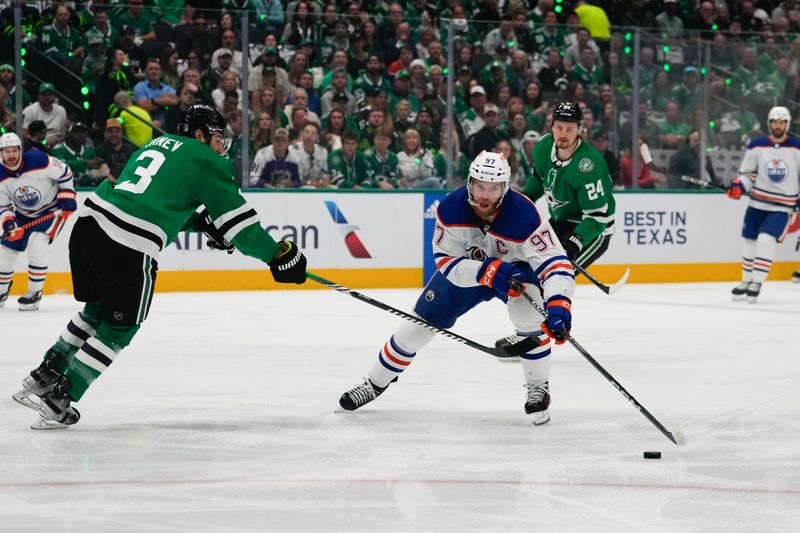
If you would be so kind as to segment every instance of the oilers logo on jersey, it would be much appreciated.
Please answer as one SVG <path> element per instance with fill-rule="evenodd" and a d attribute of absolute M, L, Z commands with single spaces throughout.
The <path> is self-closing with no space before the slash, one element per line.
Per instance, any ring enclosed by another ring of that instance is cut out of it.
<path fill-rule="evenodd" d="M 788 165 L 780 159 L 772 159 L 766 162 L 766 176 L 774 183 L 780 183 L 786 180 L 789 174 Z"/>
<path fill-rule="evenodd" d="M 40 203 L 42 196 L 40 192 L 35 187 L 22 186 L 13 191 L 14 200 L 16 204 L 23 206 L 29 209 L 32 209 Z"/>

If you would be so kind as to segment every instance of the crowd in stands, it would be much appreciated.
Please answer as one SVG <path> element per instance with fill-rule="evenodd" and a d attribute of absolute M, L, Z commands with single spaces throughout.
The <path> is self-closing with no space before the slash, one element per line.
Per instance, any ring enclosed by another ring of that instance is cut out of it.
<path fill-rule="evenodd" d="M 533 172 L 532 149 L 548 128 L 553 107 L 561 100 L 579 101 L 584 113 L 584 138 L 604 154 L 617 187 L 654 187 L 667 176 L 702 171 L 699 132 L 706 127 L 708 145 L 739 148 L 748 138 L 765 132 L 766 112 L 774 104 L 786 105 L 800 119 L 800 12 L 796 0 L 654 0 L 602 1 L 540 0 L 352 1 L 288 0 L 115 0 L 83 2 L 0 0 L 0 121 L 0 127 L 10 130 L 22 119 L 26 145 L 46 150 L 72 165 L 78 186 L 93 186 L 105 179 L 115 180 L 131 153 L 157 135 L 174 132 L 183 111 L 195 102 L 214 106 L 225 116 L 233 143 L 228 155 L 252 187 L 437 188 L 445 187 L 447 160 L 453 161 L 454 187 L 462 184 L 469 160 L 482 150 L 497 150 L 509 157 L 515 185 L 522 186 Z M 13 6 L 22 4 L 24 55 L 22 110 L 16 109 Z M 674 151 L 668 168 L 654 168 L 643 149 L 629 149 L 633 146 Z M 452 27 L 454 98 L 448 101 L 447 38 Z M 447 150 L 447 105 L 454 107 L 453 142 Z M 633 65 L 631 34 L 639 29 L 639 64 Z M 242 43 L 242 14 L 247 13 L 248 43 Z M 637 177 L 632 177 L 633 157 L 642 158 Z M 704 48 L 710 48 L 711 65 L 704 63 Z M 638 91 L 639 107 L 632 110 L 634 91 Z M 244 142 L 250 158 L 241 165 Z M 632 139 L 636 119 L 639 139 Z"/>

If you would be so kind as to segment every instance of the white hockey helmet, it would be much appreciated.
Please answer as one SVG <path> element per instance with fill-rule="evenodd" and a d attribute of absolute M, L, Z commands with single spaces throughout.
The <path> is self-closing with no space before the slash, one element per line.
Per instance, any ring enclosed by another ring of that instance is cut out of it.
<path fill-rule="evenodd" d="M 791 116 L 789 111 L 786 107 L 780 106 L 776 106 L 771 108 L 768 114 L 768 122 L 775 120 L 782 121 L 786 121 L 788 125 L 791 121 Z"/>
<path fill-rule="evenodd" d="M 470 163 L 468 178 L 468 192 L 470 203 L 473 202 L 471 186 L 473 180 L 478 180 L 493 183 L 502 183 L 502 191 L 497 206 L 498 208 L 508 190 L 510 185 L 511 168 L 507 160 L 503 154 L 494 152 L 483 151 Z"/>
<path fill-rule="evenodd" d="M 12 132 L 2 134 L 0 137 L 0 149 L 8 147 L 22 147 L 22 143 L 20 139 L 17 134 Z"/>

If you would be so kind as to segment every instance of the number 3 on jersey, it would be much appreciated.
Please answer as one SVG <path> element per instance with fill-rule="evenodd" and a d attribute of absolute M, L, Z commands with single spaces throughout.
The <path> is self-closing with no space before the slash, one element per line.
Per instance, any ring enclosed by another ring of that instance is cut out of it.
<path fill-rule="evenodd" d="M 136 163 L 146 158 L 151 160 L 146 166 L 139 165 L 135 168 L 134 173 L 141 178 L 135 183 L 128 181 L 122 182 L 115 186 L 115 189 L 128 191 L 137 194 L 142 194 L 150 184 L 154 175 L 156 174 L 165 161 L 165 157 L 162 153 L 155 150 L 146 150 L 136 159 Z"/>
<path fill-rule="evenodd" d="M 601 180 L 598 179 L 596 183 L 587 183 L 586 185 L 587 193 L 589 200 L 595 200 L 604 195 L 604 191 Z"/>

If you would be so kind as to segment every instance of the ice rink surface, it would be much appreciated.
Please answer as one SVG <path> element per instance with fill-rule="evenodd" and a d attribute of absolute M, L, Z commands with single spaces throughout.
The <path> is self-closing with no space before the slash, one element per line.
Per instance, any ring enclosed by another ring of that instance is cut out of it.
<path fill-rule="evenodd" d="M 730 284 L 629 285 L 610 298 L 589 285 L 577 288 L 573 336 L 670 430 L 682 429 L 689 443 L 681 448 L 672 444 L 568 344 L 553 351 L 551 423 L 534 428 L 523 413 L 523 376 L 518 363 L 507 363 L 438 336 L 384 395 L 357 413 L 336 413 L 338 396 L 366 375 L 380 349 L 400 319 L 333 290 L 291 292 L 156 294 L 150 317 L 132 343 L 78 404 L 83 420 L 65 431 L 36 432 L 27 428 L 37 415 L 9 399 L 79 306 L 69 296 L 48 296 L 37 313 L 19 313 L 13 298 L 0 313 L 2 420 L 0 439 L 0 532 L 158 532 L 351 531 L 790 532 L 800 529 L 800 285 L 768 281 L 756 306 L 729 301 Z M 491 301 L 462 318 L 453 330 L 485 344 L 511 333 L 502 303 Z M 412 308 L 419 290 L 363 290 L 368 295 L 405 310 Z M 643 460 L 644 450 L 662 451 L 661 460 Z"/>

